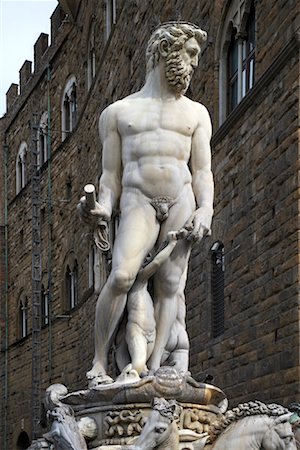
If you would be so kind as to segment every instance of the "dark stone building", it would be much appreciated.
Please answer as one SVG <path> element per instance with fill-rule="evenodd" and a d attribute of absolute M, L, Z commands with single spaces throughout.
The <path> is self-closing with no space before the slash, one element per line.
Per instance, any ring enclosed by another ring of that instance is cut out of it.
<path fill-rule="evenodd" d="M 34 46 L 34 64 L 26 60 L 20 70 L 20 86 L 12 84 L 7 94 L 7 114 L 0 120 L 1 142 L 0 168 L 2 181 L 0 226 L 1 360 L 1 411 L 0 416 L 1 450 L 25 449 L 33 436 L 43 430 L 38 423 L 41 412 L 42 393 L 51 383 L 62 382 L 72 391 L 86 386 L 85 373 L 90 367 L 93 354 L 93 328 L 95 301 L 107 274 L 108 260 L 95 254 L 89 230 L 80 224 L 76 212 L 76 205 L 87 181 L 97 185 L 101 168 L 101 148 L 98 135 L 98 115 L 108 104 L 141 88 L 145 73 L 145 47 L 151 31 L 161 22 L 176 19 L 186 20 L 197 24 L 208 32 L 208 42 L 203 46 L 200 66 L 194 76 L 188 95 L 208 107 L 213 121 L 212 153 L 216 189 L 213 234 L 193 250 L 186 293 L 188 329 L 191 343 L 191 373 L 197 379 L 208 373 L 214 376 L 214 383 L 227 393 L 231 405 L 251 399 L 279 402 L 285 405 L 299 399 L 299 46 L 300 6 L 296 0 L 275 0 L 260 2 L 256 0 L 169 1 L 117 0 L 61 0 L 51 18 L 51 43 L 43 32 Z"/>

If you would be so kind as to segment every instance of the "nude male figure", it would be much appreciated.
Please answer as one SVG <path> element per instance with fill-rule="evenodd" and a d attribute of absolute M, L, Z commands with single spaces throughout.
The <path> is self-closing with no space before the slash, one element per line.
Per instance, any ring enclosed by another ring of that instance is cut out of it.
<path fill-rule="evenodd" d="M 119 204 L 121 215 L 113 251 L 111 273 L 99 297 L 96 308 L 95 333 L 95 355 L 92 368 L 87 374 L 88 379 L 96 379 L 99 383 L 112 381 L 107 375 L 107 357 L 126 305 L 127 295 L 148 253 L 166 239 L 168 232 L 186 228 L 189 232 L 189 238 L 179 241 L 171 255 L 154 275 L 154 302 L 156 325 L 156 338 L 154 348 L 148 364 L 149 369 L 155 370 L 159 368 L 177 314 L 178 296 L 184 299 L 184 287 L 192 242 L 199 242 L 210 229 L 213 212 L 213 178 L 211 170 L 211 153 L 210 149 L 211 125 L 209 114 L 203 105 L 192 101 L 184 96 L 194 70 L 197 66 L 201 43 L 206 39 L 206 33 L 192 25 L 184 23 L 168 23 L 160 26 L 150 38 L 147 49 L 147 72 L 145 84 L 140 91 L 110 105 L 100 116 L 99 127 L 103 148 L 103 170 L 100 180 L 99 199 L 94 210 L 87 211 L 85 199 L 81 199 L 81 211 L 86 220 L 91 216 L 109 221 L 114 208 Z"/>

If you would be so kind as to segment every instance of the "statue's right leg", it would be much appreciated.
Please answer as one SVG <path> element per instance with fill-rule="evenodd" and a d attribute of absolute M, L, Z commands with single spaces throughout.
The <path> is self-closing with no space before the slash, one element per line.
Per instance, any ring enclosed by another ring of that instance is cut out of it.
<path fill-rule="evenodd" d="M 117 330 L 124 312 L 128 292 L 135 280 L 137 274 L 146 256 L 151 250 L 156 242 L 159 231 L 159 226 L 155 218 L 155 213 L 148 200 L 139 196 L 128 194 L 130 198 L 124 199 L 121 205 L 121 218 L 114 246 L 112 260 L 112 269 L 109 277 L 99 296 L 96 307 L 95 330 L 95 355 L 92 368 L 87 374 L 87 378 L 92 379 L 97 378 L 101 383 L 101 378 L 105 382 L 112 381 L 106 377 L 108 361 L 108 354 L 111 347 Z"/>

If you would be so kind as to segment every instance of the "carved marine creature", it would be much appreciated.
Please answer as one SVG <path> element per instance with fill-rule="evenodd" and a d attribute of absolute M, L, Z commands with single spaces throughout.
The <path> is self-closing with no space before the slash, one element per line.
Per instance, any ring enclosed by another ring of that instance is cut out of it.
<path fill-rule="evenodd" d="M 292 413 L 292 417 L 291 415 L 290 421 L 295 438 L 297 450 L 300 450 L 300 403 L 293 403 L 289 405 L 288 404 L 288 408 Z"/>
<path fill-rule="evenodd" d="M 289 422 L 290 414 L 288 410 L 279 405 L 273 404 L 267 405 L 258 401 L 254 401 L 248 403 L 240 404 L 235 408 L 229 411 L 219 420 L 212 425 L 210 432 L 210 438 L 212 445 L 206 448 L 214 450 L 297 450 L 294 437 L 291 426 Z"/>
<path fill-rule="evenodd" d="M 68 393 L 67 388 L 61 384 L 52 384 L 46 391 L 46 396 L 45 403 L 47 410 L 48 419 L 51 424 L 51 428 L 49 432 L 44 435 L 45 439 L 55 445 L 54 446 L 55 450 L 87 450 L 87 446 L 85 440 L 80 432 L 77 422 L 76 422 L 72 408 L 62 403 L 60 399 Z"/>

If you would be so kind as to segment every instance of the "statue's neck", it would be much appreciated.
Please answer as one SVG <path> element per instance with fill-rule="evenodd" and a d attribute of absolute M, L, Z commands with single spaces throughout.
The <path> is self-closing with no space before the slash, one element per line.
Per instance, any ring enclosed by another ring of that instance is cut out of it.
<path fill-rule="evenodd" d="M 172 88 L 169 84 L 166 78 L 165 73 L 164 66 L 161 64 L 159 64 L 147 74 L 145 84 L 141 90 L 141 94 L 147 97 L 162 99 L 175 99 L 180 97 Z"/>

